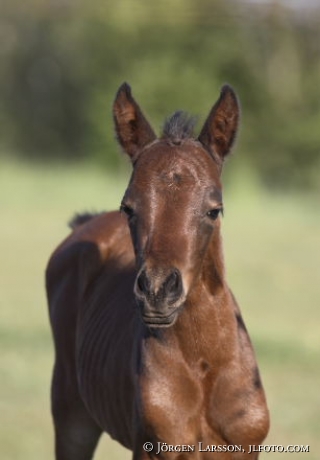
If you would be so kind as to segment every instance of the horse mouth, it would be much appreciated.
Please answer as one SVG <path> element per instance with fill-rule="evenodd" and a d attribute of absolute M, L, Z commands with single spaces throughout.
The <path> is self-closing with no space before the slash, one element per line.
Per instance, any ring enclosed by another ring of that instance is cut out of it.
<path fill-rule="evenodd" d="M 179 312 L 175 311 L 174 312 L 167 316 L 154 316 L 142 315 L 142 319 L 144 323 L 146 326 L 155 328 L 168 327 L 172 326 L 175 322 L 177 318 Z"/>

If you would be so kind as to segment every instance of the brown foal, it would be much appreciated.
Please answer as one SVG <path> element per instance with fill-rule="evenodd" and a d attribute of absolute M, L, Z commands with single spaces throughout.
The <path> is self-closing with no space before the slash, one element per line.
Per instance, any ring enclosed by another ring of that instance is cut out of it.
<path fill-rule="evenodd" d="M 220 232 L 220 219 L 223 209 L 222 190 L 220 178 L 223 162 L 232 147 L 239 121 L 239 105 L 232 87 L 224 86 L 204 125 L 198 138 L 192 137 L 193 119 L 179 111 L 166 121 L 161 137 L 157 138 L 133 97 L 128 84 L 123 84 L 117 93 L 113 110 L 116 132 L 120 144 L 132 161 L 133 172 L 119 211 L 94 215 L 78 215 L 71 224 L 73 231 L 52 255 L 47 270 L 47 288 L 50 316 L 55 346 L 55 362 L 52 385 L 52 408 L 55 430 L 56 460 L 90 460 L 103 430 L 132 451 L 134 460 L 155 459 L 257 459 L 258 455 L 250 446 L 261 444 L 268 432 L 269 418 L 265 397 L 251 343 L 238 306 L 226 282 Z"/>

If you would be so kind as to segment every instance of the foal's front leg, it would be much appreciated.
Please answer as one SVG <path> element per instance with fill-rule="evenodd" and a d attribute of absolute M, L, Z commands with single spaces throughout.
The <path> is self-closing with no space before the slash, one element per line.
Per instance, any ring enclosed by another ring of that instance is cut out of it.
<path fill-rule="evenodd" d="M 63 369 L 59 362 L 56 362 L 53 375 L 52 388 L 52 410 L 55 432 L 55 456 L 56 460 L 91 460 L 102 431 L 88 413 L 81 399 L 76 385 L 70 385 Z"/>

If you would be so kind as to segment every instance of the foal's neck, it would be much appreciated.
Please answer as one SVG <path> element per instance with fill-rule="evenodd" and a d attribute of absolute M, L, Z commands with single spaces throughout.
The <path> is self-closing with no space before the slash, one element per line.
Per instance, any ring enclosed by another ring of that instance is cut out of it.
<path fill-rule="evenodd" d="M 220 225 L 218 225 L 214 232 L 208 247 L 207 251 L 203 260 L 201 272 L 198 283 L 200 283 L 212 296 L 216 296 L 221 293 L 221 290 L 226 289 L 225 282 L 225 276 L 224 261 L 222 245 L 222 240 L 220 232 Z"/>
<path fill-rule="evenodd" d="M 195 362 L 204 359 L 209 361 L 210 357 L 220 354 L 219 348 L 225 335 L 225 325 L 230 324 L 230 318 L 233 314 L 230 292 L 225 282 L 223 256 L 219 228 L 217 228 L 215 233 L 212 238 L 211 242 L 203 262 L 201 272 L 198 277 L 188 296 L 184 306 L 175 324 L 165 333 L 169 340 L 179 346 L 187 359 Z"/>

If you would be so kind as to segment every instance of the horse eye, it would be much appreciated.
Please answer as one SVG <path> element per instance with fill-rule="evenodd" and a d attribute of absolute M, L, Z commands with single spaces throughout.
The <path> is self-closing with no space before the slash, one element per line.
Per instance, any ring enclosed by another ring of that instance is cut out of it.
<path fill-rule="evenodd" d="M 216 220 L 220 212 L 222 213 L 223 212 L 222 208 L 217 208 L 213 209 L 207 212 L 207 216 L 212 220 Z"/>
<path fill-rule="evenodd" d="M 129 206 L 125 204 L 121 204 L 120 208 L 120 212 L 122 212 L 126 214 L 128 218 L 132 218 L 134 214 L 134 213 L 133 209 Z"/>

